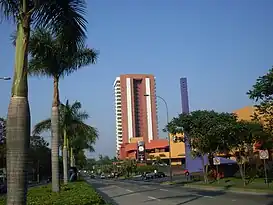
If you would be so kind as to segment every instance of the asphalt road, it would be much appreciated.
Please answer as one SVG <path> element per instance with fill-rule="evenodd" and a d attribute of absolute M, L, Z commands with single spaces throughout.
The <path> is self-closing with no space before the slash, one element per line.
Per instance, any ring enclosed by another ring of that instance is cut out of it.
<path fill-rule="evenodd" d="M 131 179 L 129 180 L 138 181 L 142 181 L 149 182 L 160 183 L 168 181 L 170 181 L 170 177 L 168 175 L 167 177 L 159 178 L 151 179 L 143 180 L 143 178 L 141 177 L 134 177 Z M 172 177 L 172 181 L 176 182 L 187 181 L 186 177 L 183 175 L 177 175 Z"/>
<path fill-rule="evenodd" d="M 204 191 L 192 189 L 171 185 L 162 185 L 155 183 L 136 181 L 125 181 L 102 179 L 88 179 L 87 181 L 101 193 L 105 197 L 112 200 L 112 205 L 273 205 L 273 196 L 265 196 L 251 195 L 239 194 L 227 193 L 219 191 Z"/>

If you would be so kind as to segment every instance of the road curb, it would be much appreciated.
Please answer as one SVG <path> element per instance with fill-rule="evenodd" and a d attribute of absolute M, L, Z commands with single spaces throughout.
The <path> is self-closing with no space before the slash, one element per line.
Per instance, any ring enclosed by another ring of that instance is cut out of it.
<path fill-rule="evenodd" d="M 188 185 L 186 184 L 182 186 L 185 187 L 195 189 L 203 190 L 214 191 L 218 191 L 234 193 L 241 194 L 258 195 L 269 196 L 273 196 L 273 191 L 271 192 L 269 192 L 257 189 L 251 189 L 235 188 L 231 188 L 217 187 L 202 185 Z"/>

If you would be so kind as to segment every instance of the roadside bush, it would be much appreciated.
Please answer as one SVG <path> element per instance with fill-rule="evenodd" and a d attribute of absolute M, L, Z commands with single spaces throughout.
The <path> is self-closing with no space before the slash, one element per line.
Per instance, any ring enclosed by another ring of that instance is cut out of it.
<path fill-rule="evenodd" d="M 143 166 L 140 166 L 136 167 L 136 173 L 143 174 L 141 173 L 148 172 L 153 172 L 156 168 L 157 170 L 157 167 L 152 165 L 147 165 Z"/>
<path fill-rule="evenodd" d="M 34 188 L 30 188 L 28 192 L 28 197 L 27 204 L 30 205 L 101 205 L 106 204 L 102 198 L 102 197 L 98 195 L 94 189 L 84 181 L 80 181 L 78 182 L 74 182 L 67 185 L 63 185 L 62 184 L 60 193 L 55 193 L 51 192 L 51 185 L 43 186 Z M 0 201 L 0 205 L 2 205 L 6 204 L 6 200 L 3 196 Z"/>

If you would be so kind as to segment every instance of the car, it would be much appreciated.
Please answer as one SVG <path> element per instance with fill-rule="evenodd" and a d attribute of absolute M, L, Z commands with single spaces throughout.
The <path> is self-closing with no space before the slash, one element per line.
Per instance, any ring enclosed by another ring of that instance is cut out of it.
<path fill-rule="evenodd" d="M 156 174 L 155 172 L 155 177 L 158 178 L 162 178 L 166 177 L 166 174 L 163 172 L 157 172 Z"/>
<path fill-rule="evenodd" d="M 7 181 L 3 181 L 5 182 L 1 181 L 0 186 L 0 193 L 2 194 L 7 193 Z"/>
<path fill-rule="evenodd" d="M 116 172 L 114 174 L 115 179 L 116 178 L 117 178 L 121 176 L 123 174 Z"/>
<path fill-rule="evenodd" d="M 155 178 L 155 173 L 153 172 L 149 172 L 145 174 L 144 179 L 146 180 Z"/>
<path fill-rule="evenodd" d="M 47 178 L 47 183 L 50 183 L 52 181 L 52 177 L 51 176 Z"/>
<path fill-rule="evenodd" d="M 91 173 L 90 178 L 94 179 L 96 177 L 94 176 L 96 175 L 92 174 Z"/>
<path fill-rule="evenodd" d="M 104 174 L 103 173 L 100 177 L 101 179 L 105 179 L 106 178 Z"/>

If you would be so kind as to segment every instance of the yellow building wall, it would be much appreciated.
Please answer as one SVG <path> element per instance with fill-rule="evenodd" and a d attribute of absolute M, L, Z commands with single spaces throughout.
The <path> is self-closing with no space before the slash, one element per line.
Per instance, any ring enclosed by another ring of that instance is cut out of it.
<path fill-rule="evenodd" d="M 185 156 L 185 143 L 183 142 L 176 142 L 176 144 L 173 140 L 174 135 L 175 136 L 179 138 L 183 138 L 184 136 L 184 134 L 182 133 L 178 133 L 175 135 L 170 134 L 170 138 L 171 140 L 170 144 L 171 150 L 171 158 L 184 158 Z"/>
<path fill-rule="evenodd" d="M 130 143 L 138 143 L 139 141 L 143 141 L 143 137 L 134 137 L 130 139 Z"/>
<path fill-rule="evenodd" d="M 254 116 L 255 111 L 255 107 L 251 106 L 248 106 L 244 107 L 240 109 L 233 111 L 233 113 L 237 115 L 238 119 L 238 120 L 242 120 L 251 121 L 252 119 L 253 114 Z"/>
<path fill-rule="evenodd" d="M 160 157 L 162 159 L 168 159 L 169 157 L 169 152 L 158 152 L 154 153 L 150 153 L 149 156 L 156 158 L 156 157 Z"/>
<path fill-rule="evenodd" d="M 174 135 L 170 134 L 170 143 L 171 151 L 172 165 L 181 165 L 181 159 L 184 158 L 185 158 L 185 143 L 183 142 L 178 142 L 174 143 L 173 139 Z M 153 153 L 149 153 L 150 158 L 153 158 L 160 157 L 160 159 L 169 159 L 169 152 L 157 152 Z M 183 138 L 183 132 L 182 134 L 180 133 L 181 134 L 176 134 L 175 136 Z"/>

